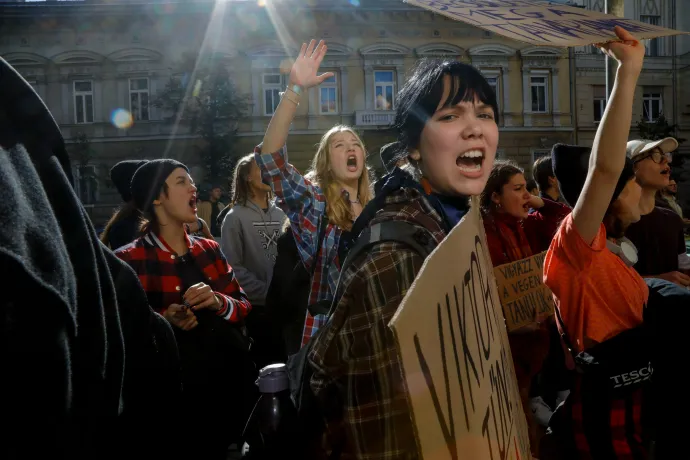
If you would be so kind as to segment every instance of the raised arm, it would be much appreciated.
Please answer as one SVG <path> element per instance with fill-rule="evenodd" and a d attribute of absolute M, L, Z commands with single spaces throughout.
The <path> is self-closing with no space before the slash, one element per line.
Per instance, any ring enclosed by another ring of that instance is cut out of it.
<path fill-rule="evenodd" d="M 584 240 L 591 244 L 598 232 L 608 207 L 625 162 L 626 146 L 632 119 L 632 106 L 638 78 L 642 68 L 645 50 L 644 46 L 622 27 L 616 27 L 615 32 L 621 41 L 599 45 L 602 51 L 619 62 L 615 82 L 607 106 L 594 139 L 588 174 L 583 190 L 573 210 L 573 223 Z"/>
<path fill-rule="evenodd" d="M 328 48 L 321 40 L 318 45 L 313 39 L 309 45 L 303 44 L 290 73 L 289 84 L 270 122 L 261 146 L 255 150 L 255 159 L 262 173 L 263 180 L 270 184 L 278 199 L 278 203 L 290 219 L 301 258 L 308 268 L 317 251 L 315 234 L 322 216 L 325 211 L 325 198 L 320 189 L 307 179 L 295 168 L 288 161 L 285 145 L 289 130 L 303 91 L 317 85 L 334 75 L 330 72 L 317 76 L 318 69 Z"/>
<path fill-rule="evenodd" d="M 267 153 L 278 151 L 286 142 L 290 126 L 294 118 L 297 106 L 300 101 L 302 92 L 310 88 L 321 84 L 324 80 L 333 76 L 333 72 L 317 75 L 319 67 L 328 49 L 322 39 L 317 46 L 315 40 L 311 40 L 309 44 L 303 43 L 300 52 L 293 65 L 290 74 L 288 87 L 271 119 L 263 140 L 262 150 Z"/>

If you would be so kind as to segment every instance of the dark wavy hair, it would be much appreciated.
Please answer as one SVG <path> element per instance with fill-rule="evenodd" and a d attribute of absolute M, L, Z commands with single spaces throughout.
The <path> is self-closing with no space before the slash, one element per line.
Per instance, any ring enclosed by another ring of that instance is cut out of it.
<path fill-rule="evenodd" d="M 152 232 L 156 234 L 160 233 L 160 224 L 156 215 L 153 207 L 151 207 L 150 211 L 144 212 L 141 221 L 140 233 L 143 235 L 149 232 Z M 168 197 L 168 192 L 169 188 L 167 183 L 165 181 L 159 193 L 155 197 L 157 200 L 161 193 Z"/>
<path fill-rule="evenodd" d="M 144 218 L 143 214 L 137 208 L 133 201 L 129 201 L 116 210 L 107 223 L 100 237 L 101 242 L 110 247 L 110 232 L 113 226 L 118 222 L 134 216 L 141 223 Z"/>
<path fill-rule="evenodd" d="M 493 208 L 493 204 L 492 197 L 493 193 L 502 194 L 503 186 L 507 184 L 515 174 L 524 174 L 524 170 L 511 160 L 496 160 L 489 175 L 486 185 L 480 196 L 480 206 L 481 210 L 484 215 L 490 213 Z"/>
<path fill-rule="evenodd" d="M 499 124 L 499 112 L 495 93 L 493 89 L 477 69 L 470 65 L 453 60 L 431 59 L 426 59 L 418 62 L 411 75 L 397 95 L 396 115 L 394 125 L 397 132 L 402 154 L 418 148 L 422 131 L 427 122 L 438 108 L 445 108 L 454 106 L 462 102 L 473 102 L 476 98 L 493 108 L 495 122 Z M 447 74 L 450 78 L 450 90 L 447 96 L 444 100 L 444 78 Z"/>
<path fill-rule="evenodd" d="M 545 193 L 550 186 L 549 181 L 549 177 L 555 177 L 552 165 L 552 157 L 549 155 L 537 159 L 533 164 L 532 173 L 534 181 L 536 182 L 539 188 L 540 192 Z"/>

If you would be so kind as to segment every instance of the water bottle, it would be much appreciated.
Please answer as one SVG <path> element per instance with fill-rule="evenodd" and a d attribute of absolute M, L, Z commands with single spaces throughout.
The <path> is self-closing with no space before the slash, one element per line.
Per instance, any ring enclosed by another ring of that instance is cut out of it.
<path fill-rule="evenodd" d="M 299 441 L 297 414 L 295 407 L 290 396 L 289 380 L 286 365 L 281 363 L 269 365 L 261 369 L 257 383 L 259 388 L 260 396 L 246 425 L 244 434 L 245 442 L 242 451 L 242 459 L 257 460 L 286 458 L 297 451 Z"/>

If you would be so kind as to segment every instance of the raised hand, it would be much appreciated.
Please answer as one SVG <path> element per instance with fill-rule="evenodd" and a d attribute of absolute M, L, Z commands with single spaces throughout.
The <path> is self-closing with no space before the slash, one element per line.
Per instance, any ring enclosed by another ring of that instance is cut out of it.
<path fill-rule="evenodd" d="M 638 72 L 642 70 L 645 52 L 645 47 L 631 34 L 620 26 L 615 26 L 614 31 L 620 40 L 597 45 L 602 52 L 617 60 L 623 68 Z"/>
<path fill-rule="evenodd" d="M 316 75 L 327 50 L 327 47 L 322 39 L 317 46 L 315 40 L 311 40 L 309 44 L 303 43 L 300 52 L 293 65 L 289 76 L 290 85 L 298 85 L 305 89 L 317 86 L 327 79 L 334 75 L 331 71 L 320 75 Z"/>
<path fill-rule="evenodd" d="M 528 203 L 532 209 L 538 209 L 542 208 L 545 204 L 542 198 L 541 198 L 537 196 L 531 195 Z"/>

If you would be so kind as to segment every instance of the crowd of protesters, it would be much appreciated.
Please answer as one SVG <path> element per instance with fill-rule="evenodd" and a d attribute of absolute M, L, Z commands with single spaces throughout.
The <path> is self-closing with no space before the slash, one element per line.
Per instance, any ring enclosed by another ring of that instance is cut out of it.
<path fill-rule="evenodd" d="M 203 202 L 187 166 L 173 159 L 121 161 L 111 169 L 111 179 L 124 201 L 101 233 L 96 255 L 138 279 L 127 293 L 140 292 L 148 317 L 141 324 L 161 321 L 171 355 L 169 408 L 151 417 L 150 435 L 180 438 L 162 451 L 170 458 L 223 459 L 231 445 L 241 446 L 245 424 L 258 395 L 254 382 L 261 367 L 301 356 L 301 374 L 322 428 L 310 439 L 310 458 L 418 459 L 410 405 L 390 321 L 421 268 L 427 253 L 391 237 L 348 259 L 348 250 L 371 228 L 413 227 L 430 253 L 469 211 L 470 197 L 478 197 L 492 265 L 499 266 L 545 252 L 544 283 L 552 290 L 557 313 L 507 335 L 534 458 L 548 459 L 669 458 L 681 445 L 683 430 L 672 420 L 688 403 L 661 402 L 665 393 L 673 391 L 673 350 L 681 350 L 690 283 L 690 258 L 686 253 L 684 230 L 688 223 L 677 201 L 670 163 L 678 142 L 674 139 L 628 141 L 634 92 L 644 59 L 644 46 L 618 26 L 619 41 L 600 46 L 618 65 L 615 84 L 592 147 L 559 144 L 531 167 L 532 178 L 513 161 L 494 160 L 499 142 L 499 112 L 493 88 L 473 66 L 450 60 L 421 60 L 397 95 L 395 127 L 398 139 L 380 150 L 385 173 L 376 181 L 367 164 L 367 149 L 354 128 L 338 124 L 323 134 L 309 172 L 302 174 L 289 162 L 287 145 L 290 127 L 303 94 L 333 75 L 318 70 L 328 48 L 324 42 L 304 44 L 290 71 L 289 82 L 259 147 L 236 163 L 227 207 L 221 201 L 222 189 L 215 184 Z M 607 382 L 624 369 L 654 369 L 653 376 L 614 392 Z M 104 315 L 121 322 L 125 344 L 138 340 L 126 313 Z M 41 151 L 33 140 L 5 135 L 3 150 L 22 145 Z M 121 400 L 126 415 L 130 399 L 141 405 L 140 413 L 153 413 L 166 403 L 144 405 L 139 397 Z M 115 298 L 127 299 L 113 274 Z M 135 387 L 141 383 L 126 374 L 120 380 Z M 141 358 L 140 375 L 150 365 Z"/>

